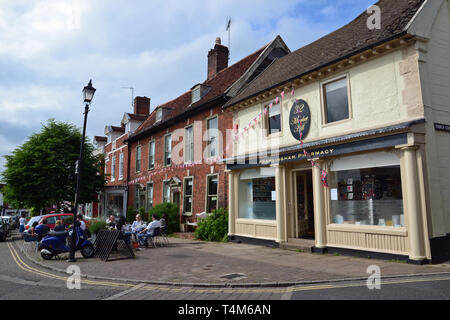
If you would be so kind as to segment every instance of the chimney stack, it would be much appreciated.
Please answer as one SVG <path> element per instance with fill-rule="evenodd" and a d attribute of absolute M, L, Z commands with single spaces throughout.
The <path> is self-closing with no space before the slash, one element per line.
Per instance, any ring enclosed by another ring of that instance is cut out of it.
<path fill-rule="evenodd" d="M 228 67 L 229 49 L 225 46 L 221 45 L 221 38 L 217 36 L 215 43 L 215 47 L 209 51 L 208 56 L 208 80 L 215 76 L 218 72 Z"/>
<path fill-rule="evenodd" d="M 145 97 L 141 97 L 137 96 L 134 100 L 134 114 L 138 114 L 148 116 L 150 112 L 150 98 L 143 96 Z"/>

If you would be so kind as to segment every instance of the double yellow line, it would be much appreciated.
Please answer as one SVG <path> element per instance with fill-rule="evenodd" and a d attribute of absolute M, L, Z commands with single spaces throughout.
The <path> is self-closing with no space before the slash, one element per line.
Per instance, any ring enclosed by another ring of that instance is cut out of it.
<path fill-rule="evenodd" d="M 186 294 L 191 293 L 234 293 L 280 293 L 331 289 L 357 287 L 365 287 L 367 282 L 363 281 L 350 283 L 348 282 L 343 283 L 329 284 L 317 284 L 284 288 L 210 288 L 204 289 L 173 287 L 167 287 L 147 285 L 139 288 L 136 290 L 147 291 L 163 291 L 178 292 Z M 16 264 L 23 270 L 30 273 L 52 279 L 64 281 L 66 282 L 69 277 L 60 276 L 31 267 L 22 260 L 12 244 L 7 243 L 11 254 Z M 450 280 L 450 273 L 442 276 L 436 275 L 428 277 L 421 277 L 393 279 L 392 280 L 384 279 L 381 280 L 381 286 L 386 285 L 395 284 L 412 283 Z M 104 281 L 81 279 L 81 283 L 91 285 L 126 288 L 128 289 L 136 287 L 136 284 L 132 284 Z"/>

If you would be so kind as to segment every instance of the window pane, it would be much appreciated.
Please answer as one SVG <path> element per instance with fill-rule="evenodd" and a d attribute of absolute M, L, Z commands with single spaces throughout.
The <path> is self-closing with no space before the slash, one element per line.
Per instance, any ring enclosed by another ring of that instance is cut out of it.
<path fill-rule="evenodd" d="M 147 184 L 147 203 L 148 209 L 154 207 L 152 206 L 153 202 L 153 184 L 149 184 L 148 186 Z"/>
<path fill-rule="evenodd" d="M 164 182 L 163 185 L 163 202 L 170 202 L 170 187 L 168 182 Z"/>
<path fill-rule="evenodd" d="M 209 177 L 208 188 L 208 195 L 217 195 L 217 188 L 218 180 L 217 176 L 213 176 L 215 177 Z"/>
<path fill-rule="evenodd" d="M 208 156 L 211 157 L 215 157 L 217 154 L 217 137 L 218 131 L 217 133 L 218 126 L 217 117 L 216 117 L 207 121 L 208 139 L 208 149 L 209 153 Z"/>
<path fill-rule="evenodd" d="M 171 142 L 171 135 L 169 135 L 165 137 L 165 165 L 170 165 L 171 163 L 171 147 L 172 149 Z"/>
<path fill-rule="evenodd" d="M 405 226 L 404 221 L 400 166 L 383 167 L 338 171 L 331 173 L 329 177 L 330 185 L 332 222 L 340 224 L 375 225 L 384 226 L 401 227 Z"/>
<path fill-rule="evenodd" d="M 269 134 L 271 134 L 276 133 L 281 131 L 281 118 L 279 113 L 278 115 L 277 115 L 270 117 L 269 118 Z"/>
<path fill-rule="evenodd" d="M 347 79 L 346 78 L 324 85 L 325 93 L 327 123 L 329 123 L 349 118 L 348 92 L 347 89 Z"/>
<path fill-rule="evenodd" d="M 208 196 L 207 212 L 210 213 L 217 209 L 217 196 Z"/>
<path fill-rule="evenodd" d="M 185 195 L 189 195 L 190 196 L 192 195 L 193 185 L 193 180 L 191 179 L 186 179 L 185 182 Z"/>
<path fill-rule="evenodd" d="M 155 144 L 153 140 L 149 145 L 149 169 L 150 169 L 154 168 L 154 164 L 155 148 Z"/>
<path fill-rule="evenodd" d="M 136 149 L 136 171 L 139 172 L 141 168 L 140 169 L 141 159 L 141 146 L 138 146 Z"/>
<path fill-rule="evenodd" d="M 275 177 L 263 177 L 265 178 L 242 179 L 239 183 L 239 218 L 252 219 L 272 220 L 276 220 L 276 201 L 274 201 L 272 196 L 275 191 Z"/>
<path fill-rule="evenodd" d="M 188 128 L 186 128 L 185 133 L 185 150 L 186 154 L 185 158 L 186 162 L 192 162 L 193 160 L 194 147 L 193 142 L 193 128 L 192 126 Z"/>

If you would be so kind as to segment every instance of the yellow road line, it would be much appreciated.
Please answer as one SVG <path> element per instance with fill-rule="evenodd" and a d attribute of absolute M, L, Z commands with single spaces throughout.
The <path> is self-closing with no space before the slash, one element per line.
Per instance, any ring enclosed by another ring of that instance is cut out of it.
<path fill-rule="evenodd" d="M 147 285 L 138 289 L 142 291 L 154 291 L 152 290 L 162 291 L 192 293 L 222 293 L 226 292 L 233 293 L 277 293 L 294 292 L 315 290 L 336 289 L 340 288 L 361 287 L 366 286 L 366 281 L 361 281 L 363 282 L 344 284 L 324 284 L 303 286 L 284 288 L 268 288 L 263 289 L 259 288 L 251 289 L 247 288 L 243 289 L 235 288 L 226 288 L 220 289 L 216 288 L 212 289 L 196 289 L 192 288 L 188 289 L 167 287 L 155 286 Z M 28 266 L 21 258 L 13 246 L 8 242 L 8 247 L 15 262 L 19 267 L 25 271 L 45 277 L 63 281 L 67 281 L 67 277 L 56 275 Z M 450 280 L 450 277 L 432 277 L 434 278 L 413 279 L 381 280 L 381 285 L 398 284 Z M 97 281 L 81 279 L 81 283 L 93 285 L 98 285 L 114 287 L 126 287 L 130 288 L 135 287 L 135 284 L 120 283 L 105 281 Z"/>

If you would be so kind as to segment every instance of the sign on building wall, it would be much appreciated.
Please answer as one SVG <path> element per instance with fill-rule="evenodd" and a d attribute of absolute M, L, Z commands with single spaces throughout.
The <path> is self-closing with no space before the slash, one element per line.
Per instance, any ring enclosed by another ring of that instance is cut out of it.
<path fill-rule="evenodd" d="M 304 140 L 309 132 L 311 120 L 311 115 L 309 107 L 306 101 L 299 99 L 301 100 L 296 100 L 294 104 L 292 105 L 289 117 L 289 124 L 291 133 L 295 139 L 300 140 L 298 141 Z"/>

